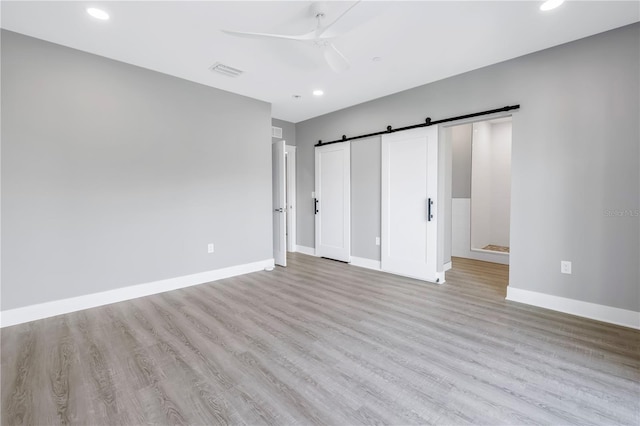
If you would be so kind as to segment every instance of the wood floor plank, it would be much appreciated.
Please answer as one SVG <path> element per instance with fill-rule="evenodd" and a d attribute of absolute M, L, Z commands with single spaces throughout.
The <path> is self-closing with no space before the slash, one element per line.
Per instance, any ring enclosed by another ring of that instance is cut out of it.
<path fill-rule="evenodd" d="M 77 422 L 77 417 L 87 417 L 77 411 L 85 409 L 84 400 L 85 393 L 84 386 L 78 366 L 79 361 L 78 348 L 69 327 L 69 318 L 62 316 L 57 323 L 50 322 L 45 332 L 48 336 L 54 335 L 56 340 L 47 342 L 48 352 L 46 356 L 50 357 L 46 370 L 49 374 L 50 390 L 50 396 L 56 408 L 56 423 L 67 425 Z"/>
<path fill-rule="evenodd" d="M 42 322 L 33 322 L 14 329 L 18 337 L 13 341 L 15 345 L 13 349 L 16 355 L 12 357 L 14 361 L 11 365 L 3 366 L 2 376 L 9 375 L 9 370 L 13 370 L 12 381 L 2 386 L 2 417 L 4 424 L 12 425 L 33 424 L 34 409 L 35 405 L 33 395 L 34 391 L 33 384 L 37 382 L 36 361 L 34 359 L 38 354 L 37 333 L 38 329 L 42 326 Z M 6 352 L 8 348 L 3 343 L 3 348 Z M 3 335 L 11 332 L 3 330 Z"/>
<path fill-rule="evenodd" d="M 125 425 L 135 423 L 134 419 L 141 421 L 140 415 L 133 418 L 129 414 L 133 412 L 130 398 L 126 396 L 128 392 L 118 368 L 120 364 L 115 362 L 108 343 L 103 340 L 104 336 L 95 320 L 105 310 L 101 308 L 97 309 L 78 312 L 70 315 L 71 324 L 70 326 L 78 343 L 78 352 L 80 360 L 80 374 L 85 385 L 85 390 L 87 394 L 87 405 L 90 409 L 89 418 L 96 419 L 97 423 L 107 423 L 115 425 Z"/>
<path fill-rule="evenodd" d="M 243 276 L 1 329 L 1 425 L 37 424 L 128 425 L 148 424 L 267 425 L 311 424 L 334 425 L 381 424 L 601 424 L 640 425 L 640 331 L 506 301 L 508 266 L 455 258 L 445 285 L 436 285 L 296 253 L 288 255 L 288 267 Z"/>

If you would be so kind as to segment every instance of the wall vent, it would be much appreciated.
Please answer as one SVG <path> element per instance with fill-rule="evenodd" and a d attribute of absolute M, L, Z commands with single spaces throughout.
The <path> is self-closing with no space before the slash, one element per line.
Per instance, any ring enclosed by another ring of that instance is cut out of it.
<path fill-rule="evenodd" d="M 237 77 L 244 73 L 243 72 L 243 71 L 218 62 L 218 63 L 213 64 L 210 68 L 211 71 L 219 73 L 228 76 L 233 77 Z"/>
<path fill-rule="evenodd" d="M 272 126 L 272 137 L 282 139 L 282 128 L 278 127 Z"/>

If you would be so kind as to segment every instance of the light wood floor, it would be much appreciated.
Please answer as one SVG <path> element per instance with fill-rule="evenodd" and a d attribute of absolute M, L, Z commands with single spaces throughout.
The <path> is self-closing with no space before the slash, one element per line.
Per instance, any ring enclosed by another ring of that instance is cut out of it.
<path fill-rule="evenodd" d="M 2 329 L 2 425 L 36 424 L 299 424 L 348 425 L 363 424 L 640 424 L 640 332 L 505 301 L 507 266 L 455 258 L 445 285 L 439 286 L 299 254 L 289 255 L 289 268 L 243 276 Z"/>

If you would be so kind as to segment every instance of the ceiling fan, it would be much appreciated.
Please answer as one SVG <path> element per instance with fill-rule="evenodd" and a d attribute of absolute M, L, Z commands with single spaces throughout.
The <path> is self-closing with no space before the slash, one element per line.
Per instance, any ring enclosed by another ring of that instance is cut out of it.
<path fill-rule="evenodd" d="M 317 22 L 315 30 L 299 35 L 290 35 L 222 30 L 225 33 L 234 36 L 261 39 L 270 39 L 291 40 L 309 43 L 314 45 L 322 50 L 325 61 L 334 72 L 341 72 L 349 69 L 349 63 L 345 56 L 338 50 L 331 40 L 337 37 L 337 35 L 330 35 L 326 32 L 333 26 L 362 0 L 358 0 L 344 11 L 333 21 L 325 25 L 322 22 L 325 17 L 325 2 L 315 2 L 311 4 L 310 10 Z"/>

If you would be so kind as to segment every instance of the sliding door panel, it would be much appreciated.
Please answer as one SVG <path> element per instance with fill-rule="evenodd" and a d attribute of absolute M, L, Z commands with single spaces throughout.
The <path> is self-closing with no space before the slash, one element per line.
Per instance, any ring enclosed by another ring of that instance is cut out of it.
<path fill-rule="evenodd" d="M 315 209 L 316 239 L 316 255 L 346 262 L 350 262 L 350 143 L 346 142 L 316 148 L 315 155 L 315 179 L 316 185 L 314 205 Z"/>
<path fill-rule="evenodd" d="M 444 277 L 436 273 L 437 245 L 437 217 L 436 213 L 437 191 L 437 158 L 438 130 L 436 126 L 388 134 L 382 136 L 382 211 L 381 266 L 384 271 L 435 282 L 442 282 Z"/>

